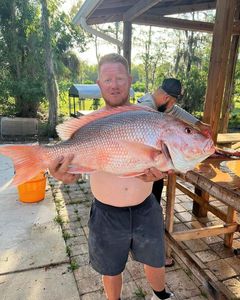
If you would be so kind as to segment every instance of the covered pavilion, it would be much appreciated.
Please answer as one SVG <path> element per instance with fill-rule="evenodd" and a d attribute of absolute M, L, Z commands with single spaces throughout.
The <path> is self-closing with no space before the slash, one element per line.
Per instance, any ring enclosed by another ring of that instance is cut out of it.
<path fill-rule="evenodd" d="M 74 23 L 80 25 L 87 31 L 122 47 L 124 56 L 131 66 L 132 24 L 147 25 L 184 30 L 207 32 L 212 34 L 212 43 L 204 110 L 203 121 L 211 125 L 213 133 L 213 139 L 216 144 L 221 132 L 224 136 L 224 142 L 231 144 L 232 136 L 227 134 L 230 108 L 230 103 L 234 85 L 234 78 L 239 46 L 240 24 L 240 1 L 236 0 L 154 0 L 150 1 L 140 0 L 85 0 L 74 19 Z M 224 245 L 231 248 L 233 242 L 234 234 L 240 231 L 240 225 L 237 219 L 237 212 L 240 212 L 240 182 L 239 178 L 240 168 L 240 160 L 229 160 L 209 160 L 198 166 L 196 170 L 190 171 L 179 177 L 172 175 L 168 177 L 167 193 L 166 222 L 167 238 L 171 249 L 181 254 L 182 259 L 195 275 L 203 282 L 215 299 L 231 299 L 226 294 L 223 287 L 218 285 L 216 281 L 207 274 L 196 261 L 180 248 L 178 242 L 183 241 L 215 236 L 224 234 Z M 176 188 L 180 190 L 194 201 L 193 206 L 193 214 L 198 217 L 207 217 L 207 211 L 223 221 L 222 225 L 202 227 L 186 231 L 174 232 L 174 204 L 176 192 Z M 116 40 L 95 29 L 91 25 L 123 21 L 123 41 Z M 208 10 L 216 10 L 214 23 L 189 20 L 175 17 L 176 14 Z M 227 205 L 224 212 L 211 204 L 212 199 L 219 200 L 221 204 Z M 193 185 L 190 189 L 180 183 L 184 181 Z M 240 142 L 240 134 L 234 136 L 234 142 Z"/>

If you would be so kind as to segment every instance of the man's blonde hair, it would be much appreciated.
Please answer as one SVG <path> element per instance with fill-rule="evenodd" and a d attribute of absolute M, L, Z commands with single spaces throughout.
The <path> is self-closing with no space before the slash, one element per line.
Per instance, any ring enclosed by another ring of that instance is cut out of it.
<path fill-rule="evenodd" d="M 106 63 L 119 63 L 123 65 L 126 69 L 127 72 L 129 72 L 129 67 L 128 62 L 124 57 L 119 54 L 115 53 L 112 53 L 105 55 L 101 57 L 98 66 L 98 73 L 99 73 L 101 66 Z"/>

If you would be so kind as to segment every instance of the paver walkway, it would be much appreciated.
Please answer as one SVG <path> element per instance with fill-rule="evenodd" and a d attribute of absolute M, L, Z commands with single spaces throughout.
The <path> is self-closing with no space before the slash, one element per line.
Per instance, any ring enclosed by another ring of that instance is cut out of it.
<path fill-rule="evenodd" d="M 88 230 L 87 224 L 89 217 L 89 211 L 92 199 L 92 195 L 89 187 L 89 183 L 87 177 L 74 185 L 64 185 L 52 178 L 49 178 L 59 217 L 59 222 L 62 226 L 63 234 L 72 263 L 76 267 L 74 273 L 81 298 L 85 300 L 105 299 L 100 276 L 88 265 L 88 248 L 87 244 Z M 198 300 L 209 299 L 240 299 L 240 283 L 239 279 L 240 271 L 240 259 L 234 255 L 232 249 L 226 249 L 223 245 L 223 237 L 215 237 L 198 240 L 188 241 L 179 243 L 197 262 L 208 274 L 215 283 L 224 286 L 228 292 L 228 296 L 220 298 L 211 297 L 206 289 L 183 263 L 181 259 L 173 253 L 176 263 L 174 267 L 166 269 L 167 273 L 167 286 L 175 295 L 175 299 L 183 300 L 184 299 Z M 145 279 L 141 263 L 134 262 L 130 256 L 124 274 L 123 299 L 151 299 L 151 290 Z M 175 231 L 198 226 L 204 226 L 191 215 L 192 200 L 178 191 L 175 208 Z M 209 223 L 214 224 L 219 223 L 211 213 L 205 220 L 200 220 L 205 224 Z M 235 233 L 233 246 L 240 249 L 240 235 Z M 165 195 L 163 201 L 163 207 L 165 207 Z M 221 204 L 216 202 L 216 206 Z"/>

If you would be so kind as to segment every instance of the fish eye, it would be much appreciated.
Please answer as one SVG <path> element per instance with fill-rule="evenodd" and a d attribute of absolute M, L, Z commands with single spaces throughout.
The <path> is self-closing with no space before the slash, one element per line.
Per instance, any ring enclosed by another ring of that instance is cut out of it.
<path fill-rule="evenodd" d="M 184 131 L 186 132 L 184 133 L 191 134 L 192 133 L 192 129 L 189 127 L 185 127 Z"/>

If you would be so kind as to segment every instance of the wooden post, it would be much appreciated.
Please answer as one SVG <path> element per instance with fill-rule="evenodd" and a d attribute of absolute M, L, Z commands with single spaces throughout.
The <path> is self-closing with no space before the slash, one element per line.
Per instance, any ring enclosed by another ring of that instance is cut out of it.
<path fill-rule="evenodd" d="M 222 133 L 227 133 L 228 131 L 229 116 L 231 107 L 231 100 L 233 92 L 234 86 L 234 78 L 239 49 L 239 35 L 236 35 L 232 37 L 229 59 L 227 70 L 225 89 L 223 100 L 221 117 L 219 127 L 219 132 Z M 240 18 L 240 7 L 239 4 L 234 15 L 236 15 L 235 20 L 239 20 Z"/>
<path fill-rule="evenodd" d="M 239 38 L 239 36 L 233 36 L 232 39 L 230 52 L 228 68 L 227 72 L 225 90 L 223 99 L 222 110 L 219 127 L 219 132 L 222 133 L 227 133 L 228 131 L 229 116 L 231 107 L 231 99 L 233 91 L 234 85 L 234 79 L 236 64 L 238 56 Z"/>
<path fill-rule="evenodd" d="M 227 215 L 227 219 L 226 223 L 231 223 L 231 224 L 236 222 L 237 218 L 237 214 L 236 209 L 235 211 L 232 207 L 228 206 Z M 225 234 L 224 239 L 224 245 L 227 247 L 231 248 L 232 246 L 234 233 L 227 233 L 229 234 Z"/>
<path fill-rule="evenodd" d="M 206 99 L 203 118 L 204 122 L 211 124 L 213 132 L 213 138 L 216 143 L 221 109 L 224 90 L 229 52 L 234 20 L 234 15 L 236 7 L 236 0 L 217 0 L 216 12 L 216 16 L 213 33 L 213 38 L 209 71 L 208 79 L 208 83 L 206 95 Z"/>
<path fill-rule="evenodd" d="M 123 55 L 127 60 L 129 64 L 129 71 L 131 74 L 131 47 L 132 29 L 132 23 L 128 21 L 126 21 L 124 22 L 123 35 Z"/>
<path fill-rule="evenodd" d="M 192 210 L 193 214 L 197 217 L 205 217 L 207 216 L 207 212 L 208 210 L 206 208 L 194 201 Z M 209 202 L 209 194 L 207 192 L 200 189 L 196 187 L 195 188 L 195 194 L 201 197 L 204 201 Z"/>
<path fill-rule="evenodd" d="M 167 195 L 166 210 L 165 223 L 166 231 L 170 233 L 170 235 L 173 231 L 174 217 L 174 206 L 175 202 L 176 182 L 176 174 L 170 174 L 168 175 L 167 190 Z M 171 249 L 167 244 L 166 246 L 166 256 L 169 257 L 171 256 Z"/>

